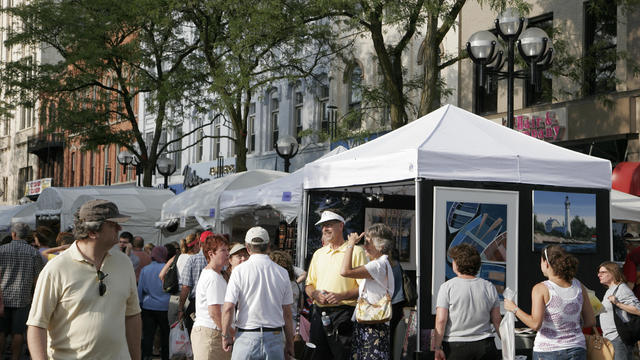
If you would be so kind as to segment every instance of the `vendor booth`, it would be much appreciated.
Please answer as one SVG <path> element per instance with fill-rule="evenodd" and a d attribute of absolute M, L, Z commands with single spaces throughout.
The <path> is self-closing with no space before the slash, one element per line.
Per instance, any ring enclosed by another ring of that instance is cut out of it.
<path fill-rule="evenodd" d="M 179 240 L 179 234 L 172 234 L 168 236 L 155 227 L 155 222 L 159 220 L 162 204 L 166 201 L 175 196 L 170 190 L 140 187 L 118 187 L 86 186 L 68 188 L 52 187 L 45 189 L 40 195 L 36 203 L 36 221 L 38 225 L 43 224 L 47 225 L 58 231 L 68 231 L 73 227 L 74 215 L 81 205 L 90 200 L 99 199 L 109 200 L 116 204 L 123 214 L 131 216 L 130 220 L 121 224 L 124 231 L 129 231 L 135 236 L 141 236 L 145 241 L 159 245 Z"/>
<path fill-rule="evenodd" d="M 314 225 L 324 208 L 340 208 L 347 217 L 346 232 L 365 230 L 371 223 L 384 222 L 396 233 L 396 246 L 404 269 L 414 269 L 419 297 L 415 327 L 422 330 L 434 328 L 435 301 L 440 284 L 454 276 L 446 251 L 451 247 L 465 242 L 477 247 L 482 259 L 480 276 L 492 282 L 501 294 L 505 287 L 518 291 L 518 305 L 530 312 L 530 290 L 544 277 L 539 270 L 540 250 L 548 244 L 561 244 L 580 259 L 578 277 L 587 287 L 601 291 L 595 272 L 598 263 L 611 259 L 609 193 L 611 186 L 611 165 L 608 161 L 568 150 L 507 128 L 454 106 L 447 105 L 388 134 L 343 153 L 306 165 L 304 175 L 305 201 L 305 234 L 301 234 L 299 262 L 309 257 L 320 245 L 320 232 Z M 428 351 L 426 342 L 418 345 L 418 351 Z"/>
<path fill-rule="evenodd" d="M 6 236 L 10 236 L 10 232 L 11 224 L 15 222 L 22 222 L 28 224 L 31 228 L 35 230 L 35 214 L 36 207 L 34 203 L 27 203 L 29 204 L 4 206 L 0 206 L 0 240 L 4 240 Z"/>
<path fill-rule="evenodd" d="M 223 223 L 221 215 L 221 195 L 226 191 L 244 189 L 252 187 L 281 178 L 288 174 L 283 172 L 267 170 L 251 170 L 243 172 L 232 174 L 202 183 L 177 195 L 162 205 L 161 220 L 158 225 L 167 229 L 176 227 L 181 230 L 194 228 L 199 225 L 203 228 L 212 228 L 221 233 L 229 233 L 235 238 L 248 229 L 251 225 L 241 221 L 237 223 L 227 221 Z M 280 218 L 274 215 L 273 219 L 276 227 Z"/>

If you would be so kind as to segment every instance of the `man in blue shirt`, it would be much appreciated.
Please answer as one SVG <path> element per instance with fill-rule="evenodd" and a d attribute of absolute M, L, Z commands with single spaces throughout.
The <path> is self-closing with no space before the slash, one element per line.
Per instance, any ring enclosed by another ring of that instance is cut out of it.
<path fill-rule="evenodd" d="M 166 261 L 167 253 L 167 249 L 163 246 L 157 246 L 153 248 L 151 255 L 152 262 L 141 269 L 138 285 L 138 295 L 142 312 L 142 321 L 143 325 L 142 340 L 142 355 L 144 360 L 152 358 L 154 338 L 157 328 L 161 337 L 161 356 L 162 360 L 169 360 L 169 327 L 167 314 L 168 310 L 170 295 L 169 293 L 164 292 L 159 275 Z"/>

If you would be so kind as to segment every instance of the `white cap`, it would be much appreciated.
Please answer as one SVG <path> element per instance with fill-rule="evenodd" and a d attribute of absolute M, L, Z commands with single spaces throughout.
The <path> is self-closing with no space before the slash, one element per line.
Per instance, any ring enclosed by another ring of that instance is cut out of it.
<path fill-rule="evenodd" d="M 263 227 L 257 226 L 249 229 L 245 236 L 245 243 L 249 244 L 258 245 L 265 244 L 269 243 L 269 236 L 267 231 Z"/>
<path fill-rule="evenodd" d="M 315 223 L 315 225 L 321 225 L 321 224 L 326 222 L 336 220 L 345 223 L 345 219 L 341 216 L 331 211 L 326 210 L 322 213 L 321 218 L 318 222 Z"/>

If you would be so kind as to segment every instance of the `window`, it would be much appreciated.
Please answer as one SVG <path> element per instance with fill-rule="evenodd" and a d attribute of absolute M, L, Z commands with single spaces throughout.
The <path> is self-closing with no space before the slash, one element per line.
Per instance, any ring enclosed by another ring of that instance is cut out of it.
<path fill-rule="evenodd" d="M 362 85 L 363 73 L 361 67 L 356 64 L 351 70 L 349 78 L 348 110 L 351 115 L 348 126 L 351 130 L 359 129 L 361 125 L 361 117 Z"/>
<path fill-rule="evenodd" d="M 279 137 L 279 101 L 277 96 L 277 92 L 274 91 L 271 96 L 270 107 L 271 110 L 270 115 L 271 140 L 271 142 L 267 146 L 267 151 L 274 149 L 276 143 Z"/>
<path fill-rule="evenodd" d="M 529 76 L 525 80 L 525 106 L 531 106 L 540 104 L 551 103 L 553 98 L 552 91 L 552 77 L 550 73 L 546 71 L 543 71 L 539 74 L 540 78 L 540 87 L 537 91 Z M 536 27 L 542 29 L 549 37 L 549 41 L 551 42 L 553 35 L 553 14 L 549 13 L 529 19 L 528 27 Z"/>
<path fill-rule="evenodd" d="M 330 113 L 331 109 L 328 108 L 329 100 L 329 84 L 322 84 L 320 88 L 320 94 L 319 98 L 321 109 L 321 123 L 320 130 L 326 133 L 330 132 L 329 131 L 329 125 Z"/>
<path fill-rule="evenodd" d="M 601 2 L 589 1 L 584 3 L 585 29 L 584 90 L 585 94 L 593 95 L 592 94 L 612 92 L 616 90 L 616 86 L 617 34 L 617 9 L 615 1 L 607 1 Z"/>
<path fill-rule="evenodd" d="M 70 176 L 69 186 L 71 187 L 75 186 L 75 182 L 76 164 L 76 153 L 74 152 L 75 153 L 71 153 L 71 161 L 70 159 L 71 165 L 70 173 L 69 178 Z"/>
<path fill-rule="evenodd" d="M 78 185 L 80 186 L 84 186 L 85 165 L 85 153 L 81 152 L 82 153 L 79 153 L 80 162 L 79 173 L 79 181 Z"/>
<path fill-rule="evenodd" d="M 301 138 L 299 134 L 303 129 L 302 115 L 303 107 L 303 93 L 300 91 L 296 91 L 295 94 L 294 112 L 295 134 L 298 143 L 301 143 Z"/>
<path fill-rule="evenodd" d="M 33 108 L 24 106 L 20 106 L 20 125 L 19 129 L 21 130 L 23 129 L 30 128 L 33 124 L 32 119 L 33 115 Z"/>
<path fill-rule="evenodd" d="M 221 133 L 220 124 L 216 124 L 214 128 L 214 132 L 213 136 L 214 136 L 213 142 L 212 153 L 212 159 L 215 159 L 221 157 L 220 150 L 220 144 L 221 140 L 220 137 Z"/>
<path fill-rule="evenodd" d="M 6 117 L 3 117 L 1 120 L 3 126 L 2 127 L 2 135 L 7 136 L 9 135 L 10 131 L 10 118 Z"/>
<path fill-rule="evenodd" d="M 172 140 L 178 140 L 169 145 L 172 152 L 172 157 L 175 163 L 175 168 L 180 172 L 182 167 L 181 165 L 182 153 L 182 144 L 181 140 L 183 136 L 183 133 L 181 125 L 176 126 L 178 127 L 173 128 L 172 133 Z"/>
<path fill-rule="evenodd" d="M 29 181 L 33 180 L 33 168 L 30 166 L 27 167 L 19 168 L 18 181 L 17 194 L 17 198 L 20 198 L 26 195 L 26 183 Z"/>
<path fill-rule="evenodd" d="M 89 181 L 89 185 L 96 185 L 94 184 L 95 164 L 95 151 L 94 153 L 93 151 L 88 154 L 90 158 L 90 166 Z"/>
<path fill-rule="evenodd" d="M 195 162 L 201 162 L 202 160 L 203 154 L 204 132 L 202 128 L 200 128 L 196 133 L 196 143 L 197 141 L 196 147 Z"/>
<path fill-rule="evenodd" d="M 110 162 L 110 144 L 109 146 L 108 144 L 104 146 L 104 184 L 106 185 L 110 185 L 111 181 Z"/>
<path fill-rule="evenodd" d="M 3 202 L 7 202 L 8 198 L 8 177 L 3 177 L 2 180 L 2 191 L 3 189 L 2 196 L 2 200 Z"/>
<path fill-rule="evenodd" d="M 247 151 L 252 154 L 255 150 L 255 127 L 256 107 L 256 103 L 251 103 L 249 107 L 249 113 L 247 121 L 248 138 L 247 141 Z"/>

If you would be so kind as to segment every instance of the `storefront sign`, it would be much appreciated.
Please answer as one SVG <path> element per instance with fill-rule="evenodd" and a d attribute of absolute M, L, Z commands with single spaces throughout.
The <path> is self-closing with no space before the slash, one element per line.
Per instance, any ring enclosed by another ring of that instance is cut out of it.
<path fill-rule="evenodd" d="M 183 171 L 183 187 L 186 189 L 193 187 L 210 180 L 230 174 L 235 173 L 236 170 L 235 165 L 235 157 L 231 158 L 224 158 L 224 163 L 220 164 L 216 161 L 195 163 L 190 164 L 186 166 Z"/>
<path fill-rule="evenodd" d="M 568 136 L 567 131 L 567 117 L 566 108 L 559 108 L 542 112 L 538 112 L 526 114 L 515 115 L 514 122 L 514 129 L 523 133 L 539 139 L 552 142 L 557 141 L 567 140 Z"/>
<path fill-rule="evenodd" d="M 27 182 L 25 186 L 25 196 L 33 196 L 41 194 L 43 190 L 47 188 L 52 186 L 52 178 L 45 178 Z"/>

